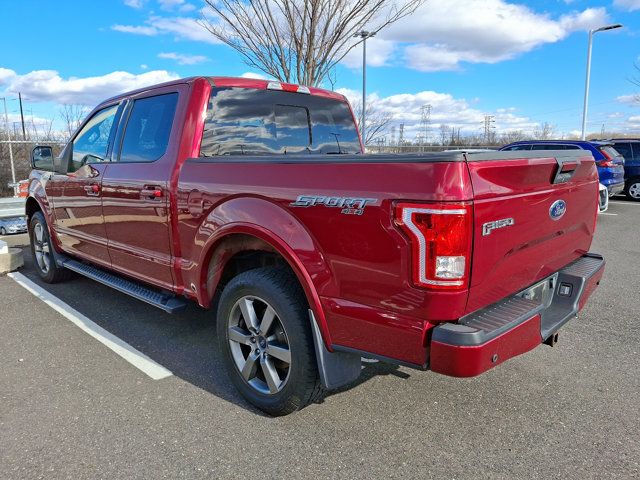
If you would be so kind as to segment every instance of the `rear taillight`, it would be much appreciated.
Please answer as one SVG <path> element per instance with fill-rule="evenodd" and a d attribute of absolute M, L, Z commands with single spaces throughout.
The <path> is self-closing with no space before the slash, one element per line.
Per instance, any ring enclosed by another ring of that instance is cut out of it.
<path fill-rule="evenodd" d="M 410 239 L 411 251 L 412 278 L 415 285 L 432 289 L 461 290 L 467 288 L 469 281 L 472 239 L 472 210 L 470 205 L 459 203 L 434 204 L 400 203 L 395 206 L 395 222 Z"/>
<path fill-rule="evenodd" d="M 601 160 L 597 162 L 596 162 L 598 166 L 603 167 L 612 167 L 614 166 L 613 157 L 607 153 L 605 149 L 599 149 L 600 153 L 605 157 L 605 160 Z"/>

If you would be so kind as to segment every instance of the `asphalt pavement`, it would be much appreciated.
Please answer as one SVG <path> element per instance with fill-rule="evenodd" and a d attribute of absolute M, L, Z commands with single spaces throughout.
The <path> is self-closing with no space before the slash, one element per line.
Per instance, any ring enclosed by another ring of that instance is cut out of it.
<path fill-rule="evenodd" d="M 380 478 L 497 479 L 530 478 L 640 478 L 640 312 L 638 306 L 640 287 L 640 204 L 614 199 L 607 215 L 600 215 L 593 251 L 606 255 L 607 269 L 602 283 L 580 316 L 562 329 L 557 347 L 542 346 L 477 378 L 462 380 L 380 363 L 367 363 L 359 383 L 285 418 L 269 418 L 251 407 L 236 393 L 220 366 L 213 313 L 191 305 L 185 313 L 173 316 L 82 277 L 58 285 L 45 285 L 37 279 L 28 250 L 21 273 L 65 303 L 174 374 L 156 381 L 86 333 L 9 277 L 0 277 L 0 478 L 7 479 L 313 478 L 375 479 Z"/>

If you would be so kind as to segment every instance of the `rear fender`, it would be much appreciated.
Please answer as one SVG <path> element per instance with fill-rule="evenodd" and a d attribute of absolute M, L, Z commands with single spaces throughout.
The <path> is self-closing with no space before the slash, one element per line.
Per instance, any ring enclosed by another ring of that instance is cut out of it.
<path fill-rule="evenodd" d="M 326 345 L 330 349 L 331 341 L 326 321 L 317 290 L 316 285 L 326 285 L 331 277 L 330 270 L 325 262 L 319 246 L 306 229 L 296 218 L 283 208 L 269 201 L 254 197 L 233 199 L 218 205 L 210 212 L 200 227 L 196 236 L 196 242 L 202 239 L 204 244 L 198 261 L 200 285 L 197 294 L 199 303 L 205 307 L 209 307 L 220 280 L 221 275 L 228 260 L 237 253 L 248 250 L 264 250 L 276 252 L 283 257 L 297 277 L 306 295 L 310 307 L 317 321 Z M 232 235 L 242 234 L 253 238 L 234 241 Z"/>

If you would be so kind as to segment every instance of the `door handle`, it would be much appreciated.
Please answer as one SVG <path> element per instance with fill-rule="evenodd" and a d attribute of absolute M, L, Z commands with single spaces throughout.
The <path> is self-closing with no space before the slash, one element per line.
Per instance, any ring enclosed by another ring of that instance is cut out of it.
<path fill-rule="evenodd" d="M 89 196 L 98 196 L 100 195 L 101 187 L 98 183 L 93 183 L 89 185 L 86 185 L 83 187 L 88 197 Z"/>
<path fill-rule="evenodd" d="M 140 192 L 140 197 L 147 199 L 159 199 L 163 197 L 163 192 L 162 187 L 158 186 L 150 186 L 146 185 Z"/>

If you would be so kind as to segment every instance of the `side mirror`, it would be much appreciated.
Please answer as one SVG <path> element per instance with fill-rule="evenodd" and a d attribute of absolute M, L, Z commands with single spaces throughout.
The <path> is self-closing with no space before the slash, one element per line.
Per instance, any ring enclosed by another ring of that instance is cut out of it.
<path fill-rule="evenodd" d="M 54 160 L 52 147 L 48 146 L 37 146 L 32 149 L 31 155 L 31 165 L 33 169 L 48 171 L 54 171 Z"/>

